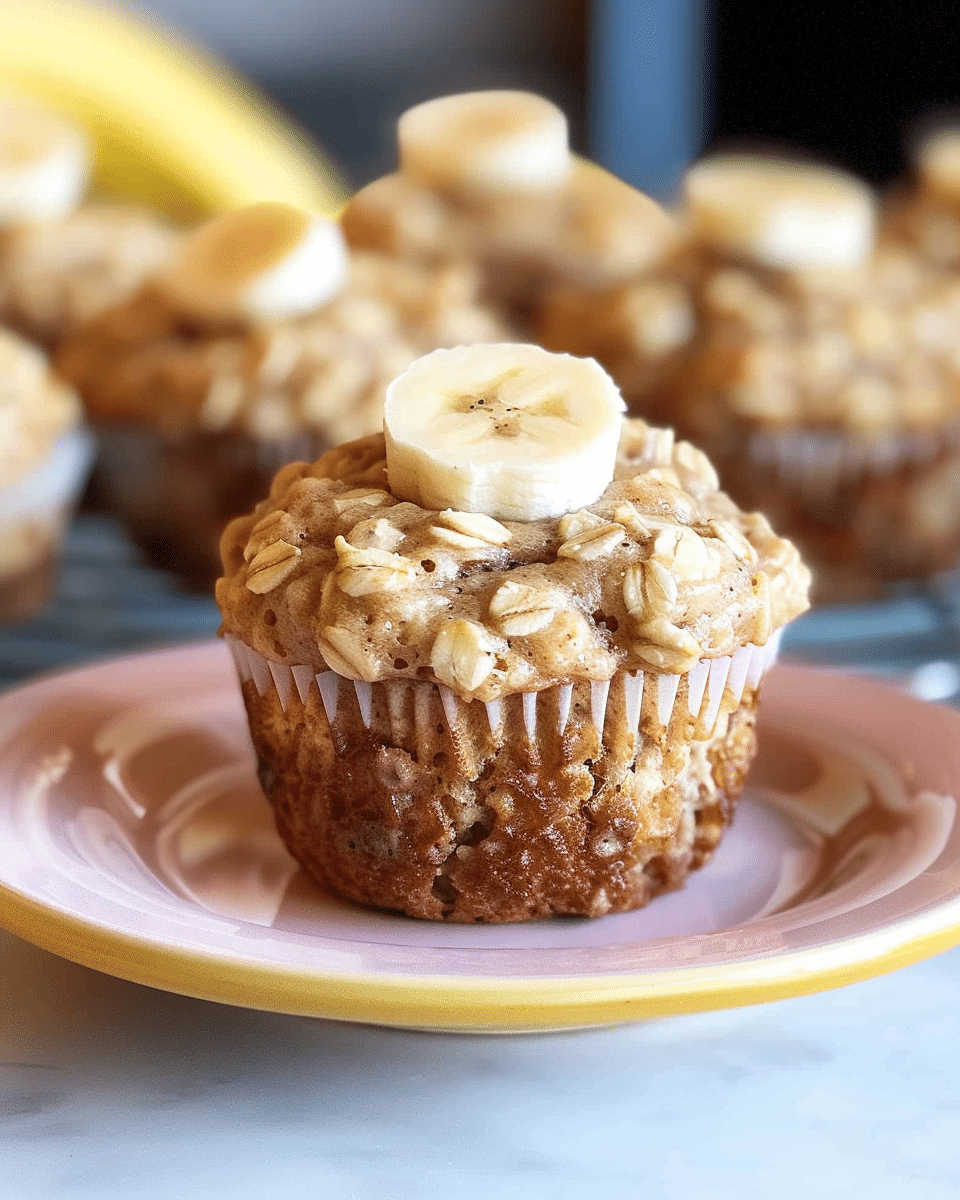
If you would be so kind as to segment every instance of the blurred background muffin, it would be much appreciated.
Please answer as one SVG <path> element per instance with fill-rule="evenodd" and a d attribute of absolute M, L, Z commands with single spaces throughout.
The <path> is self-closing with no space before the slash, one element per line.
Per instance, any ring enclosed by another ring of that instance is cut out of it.
<path fill-rule="evenodd" d="M 511 317 L 527 328 L 546 293 L 565 284 L 594 289 L 633 276 L 661 258 L 671 238 L 670 220 L 656 203 L 599 166 L 576 160 L 570 152 L 566 117 L 554 104 L 533 93 L 503 90 L 458 94 L 429 100 L 402 113 L 397 124 L 399 170 L 362 188 L 348 204 L 342 221 L 350 244 L 424 263 L 469 262 L 480 271 L 485 296 L 504 305 Z"/>
<path fill-rule="evenodd" d="M 337 223 L 286 206 L 263 203 L 206 222 L 183 240 L 167 265 L 127 300 L 94 318 L 61 348 L 57 369 L 77 386 L 101 435 L 101 466 L 98 474 L 105 496 L 153 559 L 200 588 L 210 587 L 219 572 L 218 541 L 225 523 L 266 494 L 274 471 L 291 460 L 312 459 L 340 440 L 378 429 L 386 383 L 420 352 L 443 345 L 505 337 L 508 330 L 476 299 L 477 281 L 467 265 L 428 268 L 363 252 L 349 254 Z"/>
<path fill-rule="evenodd" d="M 166 219 L 140 205 L 84 200 L 91 167 L 91 150 L 87 136 L 76 124 L 28 100 L 0 97 L 0 321 L 51 350 L 83 322 L 131 293 L 170 254 L 175 235 Z"/>
<path fill-rule="evenodd" d="M 82 412 L 76 394 L 52 374 L 43 353 L 10 331 L 0 328 L 0 621 L 22 620 L 45 602 L 54 582 L 59 548 L 92 460 L 92 437 L 81 428 Z"/>
<path fill-rule="evenodd" d="M 727 489 L 743 506 L 763 511 L 801 546 L 812 567 L 817 599 L 852 599 L 881 592 L 892 579 L 921 578 L 954 565 L 960 555 L 960 362 L 955 349 L 960 328 L 960 287 L 894 247 L 876 248 L 876 204 L 871 189 L 850 175 L 808 163 L 744 156 L 706 158 L 686 175 L 684 200 L 691 241 L 687 270 L 697 332 L 669 386 L 634 400 L 639 409 L 670 423 L 709 452 Z"/>

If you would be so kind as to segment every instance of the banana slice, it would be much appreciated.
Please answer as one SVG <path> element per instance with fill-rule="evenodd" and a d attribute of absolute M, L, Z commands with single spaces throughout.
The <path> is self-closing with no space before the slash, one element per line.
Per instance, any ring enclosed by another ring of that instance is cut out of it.
<path fill-rule="evenodd" d="M 869 187 L 848 174 L 825 167 L 750 156 L 729 156 L 704 160 L 687 171 L 684 188 L 686 201 L 694 226 L 702 238 L 716 246 L 775 268 L 788 269 L 854 268 L 866 260 L 873 248 L 876 219 L 875 202 Z"/>
<path fill-rule="evenodd" d="M 596 501 L 612 479 L 625 404 L 615 384 L 595 360 L 550 353 L 534 345 L 480 344 L 437 350 L 420 358 L 387 387 L 384 412 L 388 478 L 393 494 L 429 509 L 484 513 L 498 520 L 531 520 L 560 515 Z"/>
<path fill-rule="evenodd" d="M 0 98 L 0 223 L 58 220 L 75 208 L 86 187 L 90 162 L 89 146 L 81 131 L 67 121 L 35 104 L 15 98 Z"/>
<path fill-rule="evenodd" d="M 916 163 L 923 187 L 951 201 L 960 200 L 960 128 L 946 127 L 931 133 L 918 144 L 915 154 Z"/>
<path fill-rule="evenodd" d="M 338 223 L 280 203 L 261 203 L 211 219 L 187 237 L 159 279 L 160 286 L 190 313 L 201 317 L 277 319 L 312 311 L 336 295 L 346 282 L 349 272 L 348 252 Z"/>
<path fill-rule="evenodd" d="M 569 148 L 567 122 L 563 112 L 547 100 L 530 92 L 504 90 L 456 94 L 421 103 L 402 114 L 398 123 L 398 141 L 401 170 L 432 187 L 481 195 L 548 190 L 564 183 L 573 165 Z"/>

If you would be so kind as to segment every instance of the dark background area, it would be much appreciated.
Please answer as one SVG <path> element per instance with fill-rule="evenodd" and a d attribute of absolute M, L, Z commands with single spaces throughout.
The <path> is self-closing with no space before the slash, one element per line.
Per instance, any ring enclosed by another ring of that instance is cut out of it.
<path fill-rule="evenodd" d="M 880 184 L 907 169 L 909 140 L 920 122 L 938 112 L 960 112 L 960 4 L 947 0 L 895 3 L 822 4 L 797 2 L 758 7 L 724 2 L 714 5 L 712 103 L 708 112 L 711 148 L 746 139 L 807 151 L 845 166 Z"/>
<path fill-rule="evenodd" d="M 721 0 L 705 4 L 688 22 L 692 45 L 662 51 L 684 54 L 703 114 L 690 144 L 717 150 L 745 143 L 803 152 L 846 167 L 882 184 L 907 169 L 909 141 L 923 121 L 938 114 L 960 114 L 960 0 L 921 0 L 915 3 L 781 3 L 764 7 Z M 588 128 L 603 74 L 624 73 L 661 113 L 679 100 L 650 76 L 662 49 L 649 42 L 666 23 L 663 16 L 686 4 L 695 14 L 698 0 L 517 0 L 525 37 L 479 57 L 425 58 L 407 61 L 289 75 L 259 74 L 259 81 L 318 138 L 344 167 L 357 186 L 395 166 L 394 122 L 406 106 L 445 92 L 486 87 L 523 87 L 542 92 L 561 105 L 570 117 L 574 148 L 589 152 Z M 610 16 L 617 23 L 617 35 L 591 54 L 591 37 Z M 629 157 L 607 164 L 630 178 Z"/>

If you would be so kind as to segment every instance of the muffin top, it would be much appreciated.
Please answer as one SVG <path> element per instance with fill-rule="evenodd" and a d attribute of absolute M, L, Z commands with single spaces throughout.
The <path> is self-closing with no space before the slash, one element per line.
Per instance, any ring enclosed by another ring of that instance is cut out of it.
<path fill-rule="evenodd" d="M 560 110 L 539 96 L 523 92 L 495 91 L 446 96 L 415 107 L 402 115 L 398 127 L 400 170 L 363 188 L 348 204 L 342 222 L 350 244 L 423 262 L 474 261 L 482 267 L 488 293 L 509 298 L 511 291 L 569 284 L 597 288 L 642 272 L 668 255 L 677 237 L 674 222 L 656 202 L 596 165 L 575 160 L 568 149 L 566 120 Z"/>
<path fill-rule="evenodd" d="M 16 481 L 42 462 L 58 438 L 80 422 L 80 406 L 74 392 L 51 373 L 44 353 L 8 330 L 0 329 L 0 487 Z"/>
<path fill-rule="evenodd" d="M 889 247 L 878 252 L 863 270 L 840 279 L 795 275 L 789 280 L 725 261 L 704 272 L 695 291 L 698 336 L 681 382 L 680 403 L 698 410 L 698 426 L 705 428 L 732 415 L 754 425 L 840 428 L 865 435 L 903 428 L 920 428 L 960 415 L 960 286 L 956 280 L 931 276 L 905 255 Z"/>
<path fill-rule="evenodd" d="M 347 254 L 338 226 L 281 205 L 258 205 L 214 220 L 187 239 L 158 276 L 146 282 L 134 295 L 91 320 L 60 349 L 56 368 L 78 387 L 95 419 L 143 421 L 169 431 L 231 430 L 269 441 L 314 428 L 332 442 L 350 438 L 377 428 L 385 383 L 421 352 L 439 345 L 504 337 L 509 333 L 494 314 L 476 300 L 477 280 L 468 267 L 427 268 L 369 253 Z"/>
<path fill-rule="evenodd" d="M 388 483 L 386 438 L 376 434 L 333 450 L 311 465 L 294 463 L 277 473 L 268 500 L 228 526 L 221 544 L 225 575 L 216 586 L 225 634 L 238 637 L 271 660 L 335 671 L 354 680 L 424 679 L 447 686 L 462 698 L 487 701 L 572 680 L 607 680 L 620 668 L 676 674 L 690 670 L 700 659 L 727 655 L 746 643 L 764 644 L 772 632 L 806 609 L 809 575 L 792 544 L 776 536 L 762 515 L 742 513 L 721 490 L 706 456 L 665 430 L 622 419 L 613 478 L 595 500 L 567 513 L 530 520 L 497 519 L 486 513 L 427 507 L 398 497 Z"/>
<path fill-rule="evenodd" d="M 174 234 L 158 216 L 132 204 L 80 203 L 87 184 L 92 155 L 88 137 L 69 120 L 24 98 L 1 97 L 0 102 L 0 321 L 50 349 L 87 318 L 131 292 L 168 254 Z"/>

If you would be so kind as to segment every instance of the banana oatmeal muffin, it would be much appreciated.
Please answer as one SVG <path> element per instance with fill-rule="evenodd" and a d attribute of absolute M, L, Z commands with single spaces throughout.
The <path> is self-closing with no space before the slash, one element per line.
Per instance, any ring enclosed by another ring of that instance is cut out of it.
<path fill-rule="evenodd" d="M 697 254 L 690 284 L 697 330 L 674 377 L 637 406 L 650 419 L 667 422 L 707 452 L 724 486 L 742 507 L 763 511 L 779 530 L 796 541 L 813 571 L 815 596 L 819 601 L 856 599 L 881 593 L 892 580 L 918 578 L 954 565 L 960 552 L 960 282 L 928 270 L 896 244 L 875 242 L 875 201 L 867 186 L 841 172 L 806 164 L 733 156 L 705 160 L 687 173 L 686 202 Z"/>
<path fill-rule="evenodd" d="M 333 450 L 313 464 L 289 464 L 254 512 L 231 523 L 223 538 L 224 577 L 216 585 L 225 636 L 235 656 L 263 785 L 286 845 L 316 882 L 352 900 L 429 919 L 500 922 L 563 914 L 594 916 L 640 907 L 708 860 L 731 818 L 752 756 L 759 684 L 776 651 L 779 630 L 806 607 L 808 575 L 792 545 L 774 535 L 763 516 L 743 513 L 720 490 L 706 457 L 668 432 L 623 417 L 620 393 L 596 363 L 525 346 L 497 345 L 442 350 L 421 358 L 389 387 L 384 431 Z"/>
<path fill-rule="evenodd" d="M 672 220 L 656 202 L 594 164 L 576 160 L 569 150 L 566 117 L 552 103 L 534 94 L 515 91 L 489 91 L 446 96 L 420 104 L 404 113 L 398 121 L 399 170 L 362 188 L 347 205 L 342 222 L 350 244 L 421 263 L 470 262 L 480 270 L 485 296 L 506 307 L 511 319 L 527 329 L 545 295 L 558 288 L 598 289 L 642 273 L 668 255 L 676 237 Z"/>
<path fill-rule="evenodd" d="M 908 253 L 916 256 L 928 267 L 954 274 L 960 269 L 960 128 L 952 124 L 933 129 L 915 145 L 913 152 L 913 178 L 911 182 L 895 188 L 884 209 L 881 237 L 897 244 Z"/>
<path fill-rule="evenodd" d="M 166 266 L 127 300 L 94 318 L 63 346 L 56 360 L 58 370 L 78 388 L 98 429 L 101 447 L 100 487 L 152 559 L 200 589 L 210 588 L 219 572 L 218 543 L 225 524 L 265 495 L 276 469 L 295 458 L 313 458 L 334 444 L 379 428 L 386 382 L 420 353 L 438 346 L 510 336 L 508 330 L 476 299 L 477 281 L 468 267 L 427 269 L 362 251 L 348 255 L 338 224 L 279 204 L 260 204 L 212 219 L 184 239 Z"/>
<path fill-rule="evenodd" d="M 80 204 L 87 183 L 90 153 L 86 137 L 74 125 L 26 100 L 0 99 L 0 322 L 52 350 L 85 321 L 133 292 L 170 254 L 176 234 L 158 215 L 136 205 L 88 201 Z"/>
<path fill-rule="evenodd" d="M 12 621 L 26 618 L 47 600 L 53 580 L 62 536 L 88 472 L 92 457 L 92 439 L 81 427 L 81 410 L 77 395 L 50 372 L 45 355 L 10 331 L 0 328 L 0 620 Z"/>

